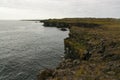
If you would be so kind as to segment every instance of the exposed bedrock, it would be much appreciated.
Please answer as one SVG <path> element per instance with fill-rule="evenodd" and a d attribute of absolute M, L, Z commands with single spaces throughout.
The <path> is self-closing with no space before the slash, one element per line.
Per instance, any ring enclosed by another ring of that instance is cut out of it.
<path fill-rule="evenodd" d="M 66 22 L 61 22 L 57 21 L 59 22 L 49 21 L 43 21 L 44 25 L 44 26 L 48 27 L 46 26 L 51 27 L 61 27 L 59 28 L 66 27 L 76 26 L 85 27 L 96 27 L 101 26 L 99 24 L 91 23 L 81 23 L 83 22 L 76 23 L 72 23 L 68 22 L 70 23 Z"/>
<path fill-rule="evenodd" d="M 98 25 L 91 23 L 92 24 L 86 23 L 87 24 L 81 23 L 72 25 L 74 24 L 58 23 L 54 23 L 48 22 L 44 24 L 47 26 L 55 26 L 59 27 L 70 26 L 69 28 L 70 32 L 69 33 L 69 37 L 64 40 L 64 44 L 65 54 L 64 58 L 55 70 L 48 69 L 43 71 L 38 75 L 38 80 L 120 80 L 120 26 L 120 22 L 117 23 L 116 20 L 114 24 L 114 20 L 107 21 L 103 19 L 104 20 L 100 21 L 99 20 L 98 18 L 98 23 L 100 23 L 101 22 L 102 26 Z M 100 26 L 101 27 L 96 27 L 96 26 Z"/>

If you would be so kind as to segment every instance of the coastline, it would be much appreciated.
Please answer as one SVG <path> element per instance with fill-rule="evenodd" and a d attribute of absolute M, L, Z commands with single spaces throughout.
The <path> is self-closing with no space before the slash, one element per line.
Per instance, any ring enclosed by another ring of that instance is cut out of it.
<path fill-rule="evenodd" d="M 119 80 L 120 78 L 120 67 L 120 43 L 120 20 L 118 19 L 107 18 L 107 19 L 88 18 L 78 19 L 80 18 L 74 19 L 70 19 L 61 19 L 55 20 L 53 19 L 40 21 L 44 23 L 44 26 L 48 26 L 50 27 L 54 26 L 59 27 L 66 27 L 70 29 L 69 37 L 64 40 L 65 51 L 65 55 L 63 60 L 61 62 L 56 69 L 48 69 L 41 71 L 40 72 L 38 76 L 38 80 Z"/>

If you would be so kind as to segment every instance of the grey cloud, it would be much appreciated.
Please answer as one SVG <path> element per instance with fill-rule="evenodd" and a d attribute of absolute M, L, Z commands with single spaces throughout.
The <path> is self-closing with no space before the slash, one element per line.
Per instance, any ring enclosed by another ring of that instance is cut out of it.
<path fill-rule="evenodd" d="M 27 15 L 29 18 L 33 18 L 37 16 L 39 17 L 37 18 L 46 17 L 44 18 L 53 17 L 120 17 L 119 12 L 120 14 L 120 0 L 1 0 L 0 3 L 0 7 L 5 7 L 5 9 L 8 8 L 13 9 L 17 9 L 13 11 L 19 12 L 19 11 L 24 14 L 29 14 Z M 15 15 L 14 16 L 14 17 L 22 14 L 19 13 Z M 21 17 L 15 17 L 17 18 L 21 18 Z M 23 19 L 24 15 L 22 15 L 22 16 Z M 28 13 L 31 12 L 30 14 Z"/>

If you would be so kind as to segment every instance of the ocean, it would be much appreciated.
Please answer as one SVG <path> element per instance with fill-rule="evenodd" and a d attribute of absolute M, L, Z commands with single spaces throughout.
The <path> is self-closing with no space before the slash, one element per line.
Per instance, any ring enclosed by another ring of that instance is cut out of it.
<path fill-rule="evenodd" d="M 64 40 L 68 35 L 68 31 L 62 31 L 57 28 L 53 27 L 45 27 L 44 28 L 43 23 L 36 23 L 33 21 L 0 21 L 0 80 L 35 80 L 37 79 L 37 75 L 39 72 L 39 70 L 41 70 L 45 68 L 54 68 L 58 65 L 62 58 L 60 57 L 63 56 L 64 56 Z"/>

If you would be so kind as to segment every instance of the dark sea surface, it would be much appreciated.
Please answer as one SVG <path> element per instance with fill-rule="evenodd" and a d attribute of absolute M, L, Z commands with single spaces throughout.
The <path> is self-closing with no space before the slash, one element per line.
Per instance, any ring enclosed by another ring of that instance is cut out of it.
<path fill-rule="evenodd" d="M 68 35 L 68 31 L 62 32 L 64 31 L 60 31 L 58 28 L 54 28 L 46 27 L 42 26 L 42 23 L 37 23 L 29 21 L 0 21 L 0 80 L 36 80 L 36 75 L 38 74 L 39 70 L 44 69 L 43 66 L 49 68 L 54 68 L 58 65 L 61 60 L 61 56 L 65 55 L 64 54 L 64 37 L 65 39 Z"/>

